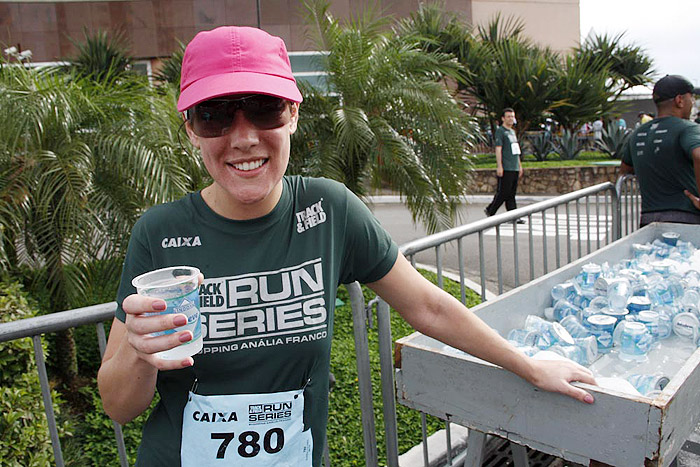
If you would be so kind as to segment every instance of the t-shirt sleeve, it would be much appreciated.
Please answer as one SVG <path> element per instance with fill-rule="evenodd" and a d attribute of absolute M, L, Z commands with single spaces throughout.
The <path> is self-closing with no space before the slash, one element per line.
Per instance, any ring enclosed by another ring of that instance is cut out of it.
<path fill-rule="evenodd" d="M 506 143 L 510 144 L 510 142 L 507 138 L 505 133 L 502 129 L 501 127 L 498 127 L 495 133 L 495 146 L 498 147 L 498 146 L 502 147 L 506 145 Z"/>
<path fill-rule="evenodd" d="M 700 147 L 700 125 L 693 124 L 680 134 L 680 142 L 681 146 L 688 156 L 691 157 L 691 152 L 696 148 Z"/>
<path fill-rule="evenodd" d="M 145 223 L 142 217 L 133 228 L 122 271 L 120 283 L 117 295 L 117 303 L 116 318 L 123 322 L 125 321 L 125 313 L 122 307 L 123 300 L 129 295 L 136 293 L 136 289 L 132 284 L 132 279 L 139 275 L 154 269 L 153 265 L 152 256 L 146 242 L 146 230 Z"/>
<path fill-rule="evenodd" d="M 364 203 L 346 188 L 347 196 L 346 229 L 344 267 L 340 279 L 340 283 L 350 283 L 354 281 L 365 283 L 377 281 L 386 275 L 394 265 L 398 255 L 398 247 Z"/>

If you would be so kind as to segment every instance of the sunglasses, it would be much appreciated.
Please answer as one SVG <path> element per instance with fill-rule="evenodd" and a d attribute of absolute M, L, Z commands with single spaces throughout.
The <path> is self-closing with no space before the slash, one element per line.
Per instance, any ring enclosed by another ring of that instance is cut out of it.
<path fill-rule="evenodd" d="M 241 110 L 248 121 L 260 130 L 266 130 L 278 128 L 288 123 L 290 119 L 289 115 L 285 112 L 288 106 L 286 99 L 265 95 L 252 95 L 246 97 L 231 99 L 224 98 L 207 100 L 196 105 L 186 111 L 186 117 L 196 135 L 205 138 L 212 138 L 222 136 L 228 133 L 231 129 L 237 109 Z"/>

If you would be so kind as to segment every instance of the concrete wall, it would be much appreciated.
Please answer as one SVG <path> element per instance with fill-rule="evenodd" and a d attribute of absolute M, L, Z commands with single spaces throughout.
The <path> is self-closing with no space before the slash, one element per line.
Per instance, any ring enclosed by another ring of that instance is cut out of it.
<path fill-rule="evenodd" d="M 550 168 L 525 168 L 524 173 L 518 184 L 518 193 L 527 194 L 544 194 L 559 195 L 604 182 L 615 182 L 618 176 L 618 166 L 582 166 L 580 167 Z M 495 169 L 478 169 L 473 172 L 473 178 L 470 194 L 491 194 L 495 193 L 497 185 L 496 173 Z"/>
<path fill-rule="evenodd" d="M 188 42 L 197 32 L 223 25 L 238 25 L 257 26 L 258 12 L 256 0 L 134 0 L 112 1 L 50 1 L 40 0 L 17 2 L 0 0 L 0 44 L 19 46 L 20 50 L 31 49 L 34 62 L 54 61 L 69 57 L 75 49 L 69 38 L 83 41 L 83 30 L 122 30 L 130 42 L 133 56 L 142 59 L 169 56 L 176 47 L 177 41 Z M 468 21 L 485 22 L 497 11 L 522 17 L 525 21 L 527 34 L 540 43 L 551 46 L 557 50 L 565 50 L 579 42 L 579 17 L 578 0 L 443 0 L 446 9 L 459 13 Z M 290 51 L 316 50 L 315 46 L 306 39 L 301 0 L 260 0 L 260 24 L 263 29 L 284 39 Z M 331 0 L 330 10 L 336 17 L 347 18 L 356 15 L 375 0 Z M 417 9 L 421 0 L 378 0 L 384 12 L 397 17 L 404 17 Z"/>
<path fill-rule="evenodd" d="M 486 23 L 500 11 L 502 17 L 510 15 L 520 17 L 525 23 L 525 34 L 541 45 L 548 46 L 559 52 L 568 52 L 571 48 L 579 45 L 580 39 L 580 15 L 579 0 L 472 0 L 472 19 L 475 24 Z"/>

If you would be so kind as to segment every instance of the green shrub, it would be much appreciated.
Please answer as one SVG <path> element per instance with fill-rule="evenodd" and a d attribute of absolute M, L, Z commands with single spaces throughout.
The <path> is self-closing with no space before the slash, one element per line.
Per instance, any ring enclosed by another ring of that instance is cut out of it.
<path fill-rule="evenodd" d="M 537 161 L 545 161 L 553 149 L 552 137 L 551 133 L 543 132 L 538 132 L 538 133 L 527 135 L 526 139 L 529 143 L 532 154 Z"/>
<path fill-rule="evenodd" d="M 572 160 L 577 158 L 579 154 L 584 148 L 584 146 L 578 136 L 576 131 L 567 130 L 562 131 L 562 135 L 555 137 L 555 148 L 562 160 Z"/>
<path fill-rule="evenodd" d="M 614 159 L 621 159 L 621 152 L 631 132 L 627 132 L 627 130 L 619 126 L 615 120 L 610 120 L 602 132 L 602 139 L 596 141 L 596 146 L 603 152 L 607 154 Z"/>
<path fill-rule="evenodd" d="M 44 466 L 52 464 L 53 455 L 48 426 L 44 410 L 39 379 L 33 356 L 33 345 L 29 338 L 0 343 L 0 441 L 0 459 L 3 465 Z M 0 322 L 10 322 L 33 317 L 38 314 L 36 307 L 31 305 L 20 284 L 1 282 L 0 287 Z M 58 422 L 59 437 L 71 436 L 71 427 L 69 421 Z M 61 402 L 56 391 L 51 391 L 55 414 L 59 416 Z"/>
<path fill-rule="evenodd" d="M 83 459 L 88 459 L 86 465 L 97 467 L 119 466 L 119 460 L 113 425 L 111 419 L 105 414 L 96 384 L 94 379 L 91 385 L 85 386 L 80 390 L 91 400 L 92 409 L 87 411 L 84 415 L 84 422 L 76 433 L 75 438 L 81 450 Z M 135 419 L 122 427 L 129 466 L 135 463 L 145 421 L 159 399 L 157 393 L 150 407 Z"/>
<path fill-rule="evenodd" d="M 341 466 L 364 466 L 364 451 L 358 381 L 354 341 L 352 314 L 348 294 L 344 286 L 338 289 L 338 297 L 346 303 L 335 308 L 333 347 L 331 354 L 331 371 L 336 379 L 336 384 L 329 398 L 329 410 L 327 436 L 332 465 Z M 369 332 L 369 347 L 376 431 L 380 465 L 386 465 L 386 459 L 382 405 L 378 341 L 376 329 Z M 403 453 L 422 441 L 420 413 L 397 404 L 399 452 Z M 396 340 L 414 332 L 410 325 L 404 321 L 396 311 L 391 309 L 392 340 Z M 461 296 L 459 284 L 448 279 L 444 279 L 444 289 L 459 300 Z M 428 434 L 444 428 L 444 422 L 428 415 L 427 420 Z M 467 306 L 473 306 L 481 302 L 480 296 L 467 289 Z M 433 273 L 421 270 L 421 274 L 433 283 L 437 283 L 437 276 Z M 365 302 L 374 297 L 374 293 L 369 289 L 363 287 Z"/>

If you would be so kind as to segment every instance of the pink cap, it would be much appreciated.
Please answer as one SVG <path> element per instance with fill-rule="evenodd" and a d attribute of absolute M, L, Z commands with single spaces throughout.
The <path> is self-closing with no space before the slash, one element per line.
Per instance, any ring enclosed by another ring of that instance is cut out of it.
<path fill-rule="evenodd" d="M 207 99 L 234 94 L 263 94 L 276 96 L 295 102 L 302 102 L 302 96 L 296 85 L 284 42 L 281 38 L 273 36 L 258 28 L 226 26 L 209 31 L 203 31 L 197 34 L 188 45 L 185 51 L 181 73 L 180 95 L 177 106 L 178 111 L 183 111 Z"/>

